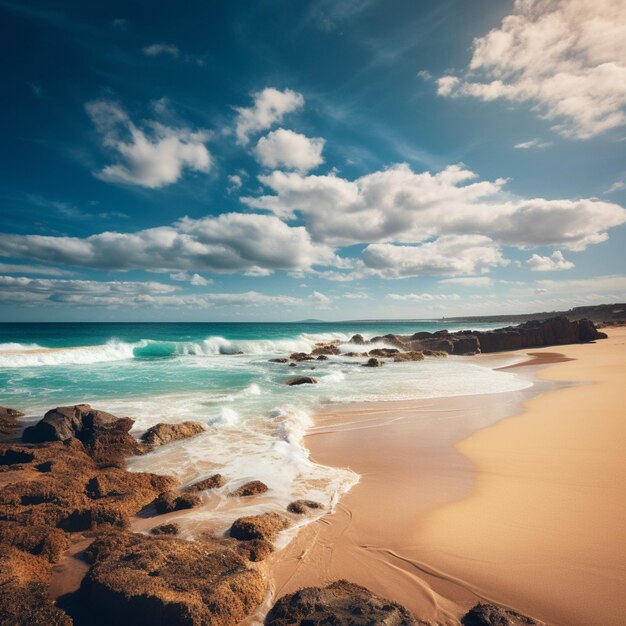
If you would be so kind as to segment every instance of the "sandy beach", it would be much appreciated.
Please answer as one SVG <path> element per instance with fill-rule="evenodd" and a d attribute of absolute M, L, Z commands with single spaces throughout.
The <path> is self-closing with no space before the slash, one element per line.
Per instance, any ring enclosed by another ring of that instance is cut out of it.
<path fill-rule="evenodd" d="M 346 578 L 407 606 L 422 618 L 450 625 L 479 598 L 492 601 L 557 626 L 619 626 L 625 613 L 626 558 L 624 488 L 626 481 L 624 399 L 626 329 L 611 329 L 609 339 L 592 344 L 560 346 L 518 353 L 532 355 L 529 365 L 516 371 L 538 378 L 533 389 L 512 393 L 458 397 L 426 401 L 335 406 L 319 415 L 306 443 L 315 461 L 350 468 L 362 475 L 360 483 L 341 501 L 335 513 L 304 529 L 272 565 L 277 597 L 301 587 Z"/>

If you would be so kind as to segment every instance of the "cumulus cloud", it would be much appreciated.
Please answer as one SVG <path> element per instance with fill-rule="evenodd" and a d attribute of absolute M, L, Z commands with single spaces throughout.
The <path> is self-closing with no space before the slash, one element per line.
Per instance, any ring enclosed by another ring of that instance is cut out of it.
<path fill-rule="evenodd" d="M 528 102 L 545 118 L 555 122 L 554 128 L 563 135 L 583 139 L 626 124 L 626 6 L 622 0 L 516 0 L 513 13 L 503 19 L 501 26 L 474 40 L 472 57 L 467 70 L 462 77 L 447 75 L 438 79 L 438 94 L 447 97 L 472 96 L 487 101 L 501 99 L 516 102 Z"/>
<path fill-rule="evenodd" d="M 392 300 L 398 301 L 417 302 L 453 301 L 461 299 L 458 294 L 437 294 L 423 293 L 419 294 L 415 293 L 408 293 L 406 294 L 388 294 L 387 297 Z"/>
<path fill-rule="evenodd" d="M 235 123 L 235 132 L 239 145 L 248 145 L 250 135 L 271 128 L 274 124 L 281 123 L 285 115 L 298 109 L 304 105 L 304 97 L 300 94 L 289 89 L 283 91 L 273 88 L 267 88 L 253 94 L 254 104 L 249 107 L 236 107 L 237 115 Z"/>
<path fill-rule="evenodd" d="M 0 273 L 11 274 L 17 273 L 22 274 L 30 274 L 54 276 L 60 276 L 68 274 L 69 272 L 57 268 L 46 266 L 39 266 L 20 264 L 16 264 L 0 263 Z"/>
<path fill-rule="evenodd" d="M 428 172 L 416 173 L 406 164 L 399 164 L 352 180 L 342 178 L 333 173 L 326 175 L 305 175 L 301 173 L 276 171 L 258 178 L 274 194 L 241 198 L 248 206 L 269 211 L 287 221 L 301 217 L 314 240 L 337 246 L 381 242 L 421 242 L 438 236 L 455 235 L 478 235 L 490 237 L 497 245 L 527 247 L 553 245 L 567 249 L 582 250 L 588 245 L 606 240 L 608 229 L 626 222 L 626 211 L 618 205 L 593 199 L 564 200 L 528 199 L 512 196 L 503 189 L 507 180 L 479 181 L 477 175 L 462 165 L 452 165 L 434 174 Z"/>
<path fill-rule="evenodd" d="M 278 269 L 308 269 L 314 265 L 333 265 L 339 262 L 332 249 L 325 245 L 313 242 L 305 228 L 289 226 L 274 216 L 252 214 L 226 213 L 218 216 L 196 219 L 184 218 L 169 226 L 158 227 L 130 233 L 104 232 L 84 238 L 57 236 L 0 234 L 0 256 L 37 259 L 42 261 L 114 270 L 147 269 L 151 270 L 232 272 L 271 271 Z"/>
<path fill-rule="evenodd" d="M 488 237 L 476 235 L 460 235 L 458 236 L 446 236 L 418 246 L 398 245 L 386 243 L 368 245 L 363 251 L 362 258 L 365 267 L 383 278 L 394 278 L 438 274 L 474 274 L 488 271 L 494 267 L 509 264 L 499 250 Z"/>
<path fill-rule="evenodd" d="M 284 167 L 290 169 L 294 169 L 304 172 L 317 167 L 324 162 L 322 155 L 325 140 L 321 138 L 310 138 L 290 130 L 281 128 L 271 132 L 267 136 L 260 138 L 253 152 L 258 162 L 267 168 L 277 168 Z"/>
<path fill-rule="evenodd" d="M 142 51 L 146 56 L 154 57 L 162 55 L 167 55 L 176 58 L 179 56 L 180 52 L 179 48 L 173 44 L 163 43 L 156 43 L 143 48 Z"/>
<path fill-rule="evenodd" d="M 555 271 L 568 270 L 574 268 L 574 263 L 566 260 L 561 251 L 556 251 L 550 256 L 541 256 L 537 254 L 533 254 L 526 262 L 527 266 L 533 271 Z"/>
<path fill-rule="evenodd" d="M 118 156 L 119 162 L 107 166 L 95 173 L 98 178 L 110 182 L 122 183 L 151 188 L 159 188 L 177 182 L 181 177 L 185 169 L 206 173 L 210 170 L 212 163 L 211 156 L 205 145 L 210 136 L 209 132 L 205 130 L 193 131 L 187 128 L 172 128 L 155 121 L 145 121 L 142 129 L 135 125 L 124 110 L 116 103 L 104 100 L 88 102 L 86 109 L 102 138 L 104 146 Z"/>
<path fill-rule="evenodd" d="M 195 273 L 192 275 L 187 272 L 182 271 L 178 272 L 170 273 L 170 279 L 177 281 L 181 281 L 188 282 L 194 286 L 206 286 L 212 284 L 213 280 L 204 277 L 197 273 Z"/>

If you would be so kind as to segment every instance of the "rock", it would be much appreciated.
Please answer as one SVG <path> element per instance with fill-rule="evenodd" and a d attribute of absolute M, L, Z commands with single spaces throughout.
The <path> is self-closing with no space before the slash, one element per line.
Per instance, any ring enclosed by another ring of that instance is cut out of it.
<path fill-rule="evenodd" d="M 22 427 L 22 423 L 18 418 L 24 415 L 23 413 L 14 409 L 0 406 L 0 440 L 6 440 L 15 434 Z"/>
<path fill-rule="evenodd" d="M 197 482 L 185 488 L 184 491 L 193 493 L 195 492 L 213 489 L 222 487 L 225 483 L 225 480 L 221 474 L 217 473 L 207 478 Z"/>
<path fill-rule="evenodd" d="M 322 354 L 318 356 L 316 360 L 321 361 L 328 360 L 328 356 Z"/>
<path fill-rule="evenodd" d="M 349 341 L 349 343 L 357 345 L 363 345 L 367 343 L 361 334 L 354 334 Z"/>
<path fill-rule="evenodd" d="M 317 380 L 313 377 L 309 376 L 300 376 L 294 377 L 289 379 L 285 381 L 285 384 L 289 386 L 295 386 L 305 384 L 316 384 Z"/>
<path fill-rule="evenodd" d="M 158 514 L 165 514 L 180 510 L 190 509 L 200 504 L 201 500 L 199 496 L 189 493 L 178 494 L 178 493 L 172 491 L 168 491 L 159 495 L 159 497 L 153 502 Z"/>
<path fill-rule="evenodd" d="M 322 355 L 328 356 L 329 355 L 340 355 L 340 350 L 337 345 L 333 344 L 323 344 L 317 346 L 311 351 L 311 355 L 315 356 Z"/>
<path fill-rule="evenodd" d="M 289 356 L 290 360 L 298 362 L 310 360 L 314 360 L 314 357 L 309 354 L 301 352 L 295 352 L 297 353 L 293 353 Z"/>
<path fill-rule="evenodd" d="M 94 563 L 81 584 L 80 593 L 85 605 L 100 616 L 103 626 L 116 626 L 120 624 L 132 624 L 136 626 L 154 626 L 161 623 L 170 626 L 235 626 L 251 614 L 264 600 L 265 584 L 262 573 L 248 568 L 246 560 L 234 550 L 227 547 L 220 541 L 202 541 L 190 542 L 168 536 L 152 536 L 127 533 L 111 533 L 96 540 L 87 552 Z"/>
<path fill-rule="evenodd" d="M 369 353 L 365 352 L 356 352 L 352 351 L 350 352 L 344 353 L 343 357 L 344 356 L 349 357 L 367 357 Z"/>
<path fill-rule="evenodd" d="M 66 534 L 62 530 L 42 525 L 32 525 L 24 526 L 15 522 L 0 521 L 0 543 L 22 550 L 36 556 L 40 556 L 52 563 L 58 561 L 61 555 L 69 546 L 69 541 Z"/>
<path fill-rule="evenodd" d="M 435 358 L 443 357 L 447 357 L 448 353 L 444 351 L 430 350 L 424 350 L 422 351 L 424 355 L 424 356 L 437 357 Z"/>
<path fill-rule="evenodd" d="M 266 626 L 315 626 L 319 625 L 340 626 L 413 626 L 426 623 L 416 620 L 408 610 L 399 604 L 374 595 L 365 588 L 342 579 L 322 588 L 306 588 L 280 598 L 268 614 L 264 622 Z"/>
<path fill-rule="evenodd" d="M 168 535 L 175 536 L 179 534 L 180 530 L 180 526 L 176 523 L 167 523 L 152 528 L 150 532 L 153 535 Z"/>
<path fill-rule="evenodd" d="M 121 466 L 125 457 L 144 453 L 144 449 L 129 433 L 134 423 L 130 418 L 118 418 L 106 412 L 93 409 L 90 405 L 82 404 L 68 407 L 58 407 L 46 413 L 43 419 L 35 425 L 25 429 L 22 438 L 25 443 L 38 443 L 56 441 L 65 441 L 75 438 L 81 441 L 86 450 L 100 466 Z"/>
<path fill-rule="evenodd" d="M 16 548 L 0 544 L 0 624 L 8 626 L 72 626 L 72 621 L 66 613 L 54 605 L 47 592 L 47 585 L 50 575 L 50 565 L 45 559 L 33 556 Z"/>
<path fill-rule="evenodd" d="M 287 363 L 289 359 L 285 358 L 273 358 L 268 360 L 270 361 L 268 362 L 281 363 Z"/>
<path fill-rule="evenodd" d="M 529 626 L 542 624 L 542 623 L 513 611 L 509 610 L 490 604 L 476 604 L 461 620 L 462 626 Z"/>
<path fill-rule="evenodd" d="M 198 422 L 190 421 L 183 422 L 174 424 L 160 423 L 148 429 L 141 437 L 142 441 L 148 445 L 153 446 L 158 446 L 177 441 L 193 437 L 206 431 L 204 425 Z"/>
<path fill-rule="evenodd" d="M 235 497 L 247 497 L 256 495 L 264 493 L 269 490 L 268 486 L 261 481 L 255 480 L 246 483 L 242 485 L 234 491 L 229 494 L 230 496 Z"/>
<path fill-rule="evenodd" d="M 380 357 L 387 357 L 394 356 L 401 351 L 396 348 L 380 348 L 374 349 L 369 351 L 369 356 Z"/>
<path fill-rule="evenodd" d="M 310 500 L 297 500 L 292 502 L 287 506 L 287 510 L 292 513 L 302 515 L 308 512 L 308 510 L 321 509 L 324 507 L 318 502 Z"/>
<path fill-rule="evenodd" d="M 289 364 L 290 367 L 297 367 L 297 364 L 292 362 L 292 363 Z"/>
<path fill-rule="evenodd" d="M 399 353 L 394 356 L 394 362 L 420 361 L 424 360 L 424 353 L 420 351 L 411 351 L 409 352 L 405 352 Z"/>
<path fill-rule="evenodd" d="M 384 363 L 376 358 L 372 357 L 373 358 L 369 358 L 367 362 L 362 366 L 364 367 L 379 367 L 383 365 Z"/>
<path fill-rule="evenodd" d="M 274 548 L 271 542 L 260 539 L 258 540 L 239 541 L 237 548 L 238 552 L 244 556 L 248 561 L 258 562 L 262 561 L 268 557 L 274 550 Z"/>
<path fill-rule="evenodd" d="M 274 513 L 263 513 L 265 514 L 242 517 L 237 519 L 232 525 L 230 529 L 230 536 L 236 539 L 245 541 L 250 540 L 264 540 L 272 543 L 277 537 L 279 532 L 289 527 L 289 520 L 280 514 Z"/>

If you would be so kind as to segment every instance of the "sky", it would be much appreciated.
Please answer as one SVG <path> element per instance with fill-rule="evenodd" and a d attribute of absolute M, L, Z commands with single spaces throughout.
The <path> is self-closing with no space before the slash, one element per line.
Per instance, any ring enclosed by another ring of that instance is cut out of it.
<path fill-rule="evenodd" d="M 0 47 L 2 54 L 0 217 L 0 321 L 265 321 L 420 318 L 562 310 L 581 305 L 626 301 L 626 4 L 621 0 L 322 0 L 233 0 L 227 3 L 188 2 L 0 2 Z"/>

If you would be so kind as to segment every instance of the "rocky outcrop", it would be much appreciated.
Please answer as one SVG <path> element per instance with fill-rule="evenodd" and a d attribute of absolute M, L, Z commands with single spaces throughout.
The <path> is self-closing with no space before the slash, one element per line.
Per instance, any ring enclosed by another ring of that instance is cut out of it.
<path fill-rule="evenodd" d="M 363 337 L 361 334 L 354 334 L 349 341 L 349 343 L 357 345 L 364 345 L 368 343 Z"/>
<path fill-rule="evenodd" d="M 15 435 L 21 428 L 22 424 L 18 418 L 25 414 L 14 409 L 0 406 L 0 441 L 5 440 Z"/>
<path fill-rule="evenodd" d="M 489 604 L 478 604 L 469 611 L 461 620 L 461 625 L 466 626 L 537 626 L 543 623 L 531 618 L 495 605 Z"/>
<path fill-rule="evenodd" d="M 287 507 L 287 510 L 292 513 L 300 515 L 304 515 L 310 510 L 318 510 L 323 508 L 322 504 L 312 500 L 308 500 L 302 499 L 291 502 Z"/>
<path fill-rule="evenodd" d="M 217 473 L 193 484 L 186 487 L 184 491 L 192 493 L 202 491 L 219 488 L 225 484 L 225 479 L 221 474 Z"/>
<path fill-rule="evenodd" d="M 261 481 L 255 480 L 246 483 L 242 485 L 234 491 L 229 494 L 232 497 L 248 497 L 264 493 L 269 489 L 267 485 Z"/>
<path fill-rule="evenodd" d="M 120 532 L 99 537 L 86 552 L 93 564 L 81 585 L 80 595 L 84 603 L 100 616 L 103 625 L 132 624 L 136 626 L 153 626 L 158 623 L 173 626 L 235 626 L 251 614 L 264 599 L 265 584 L 261 573 L 248 567 L 245 559 L 234 550 L 225 546 L 223 542 L 209 540 L 190 542 L 167 536 L 150 536 Z"/>
<path fill-rule="evenodd" d="M 245 541 L 250 540 L 264 540 L 272 543 L 277 537 L 279 532 L 289 527 L 289 520 L 285 517 L 276 513 L 266 513 L 259 515 L 249 516 L 238 518 L 232 525 L 229 532 L 231 537 L 236 539 Z"/>
<path fill-rule="evenodd" d="M 11 546 L 29 553 L 35 556 L 40 556 L 52 563 L 57 562 L 61 555 L 69 546 L 69 541 L 65 532 L 59 529 L 41 525 L 31 525 L 25 526 L 15 522 L 0 521 L 0 543 L 7 546 Z"/>
<path fill-rule="evenodd" d="M 67 614 L 54 605 L 47 592 L 47 586 L 50 575 L 50 565 L 45 559 L 34 556 L 11 546 L 0 545 L 0 624 L 8 626 L 72 626 L 72 621 Z"/>
<path fill-rule="evenodd" d="M 119 418 L 106 412 L 93 409 L 88 403 L 74 406 L 59 407 L 47 412 L 42 420 L 35 425 L 25 429 L 22 437 L 24 442 L 37 443 L 69 440 L 73 438 L 79 440 L 96 463 L 103 466 L 114 465 L 121 466 L 125 457 L 144 453 L 144 449 L 129 433 L 134 423 L 130 418 Z"/>
<path fill-rule="evenodd" d="M 322 588 L 306 588 L 280 598 L 268 614 L 264 622 L 266 626 L 315 626 L 325 624 L 336 626 L 417 626 L 427 622 L 420 622 L 403 606 L 375 595 L 365 588 L 342 579 Z"/>
<path fill-rule="evenodd" d="M 190 421 L 184 421 L 184 422 L 172 424 L 162 423 L 157 424 L 148 429 L 141 437 L 142 441 L 149 446 L 154 447 L 181 440 L 193 437 L 206 431 L 204 425 L 198 422 Z"/>
<path fill-rule="evenodd" d="M 161 514 L 165 514 L 180 510 L 190 509 L 199 505 L 201 501 L 199 496 L 191 493 L 177 493 L 173 491 L 166 491 L 168 492 L 161 493 L 154 503 L 157 513 Z"/>
<path fill-rule="evenodd" d="M 324 355 L 325 356 L 339 355 L 340 351 L 339 347 L 334 343 L 328 344 L 319 344 L 311 351 L 311 355 L 314 356 Z"/>
<path fill-rule="evenodd" d="M 180 533 L 180 527 L 177 523 L 173 522 L 171 523 L 161 524 L 161 525 L 154 527 L 150 531 L 152 535 L 166 535 L 175 536 Z"/>
<path fill-rule="evenodd" d="M 289 379 L 285 381 L 285 384 L 289 386 L 296 386 L 304 384 L 316 384 L 318 380 L 313 377 L 309 376 L 300 376 L 294 377 Z"/>
<path fill-rule="evenodd" d="M 379 360 L 379 359 L 372 357 L 373 358 L 369 358 L 367 362 L 362 366 L 365 367 L 379 367 L 385 364 L 384 363 L 384 362 Z"/>
<path fill-rule="evenodd" d="M 295 352 L 297 353 L 292 353 L 289 358 L 292 361 L 298 362 L 310 360 L 314 360 L 314 358 L 316 358 L 309 354 L 301 352 Z"/>
<path fill-rule="evenodd" d="M 412 351 L 408 352 L 401 352 L 397 353 L 394 357 L 394 362 L 405 362 L 422 361 L 425 357 L 423 352 L 419 351 Z"/>
<path fill-rule="evenodd" d="M 365 352 L 361 352 L 349 351 L 351 352 L 344 353 L 343 357 L 344 356 L 349 357 L 367 357 L 369 353 Z"/>
<path fill-rule="evenodd" d="M 597 330 L 592 322 L 584 319 L 571 321 L 564 317 L 555 317 L 542 320 L 534 320 L 515 326 L 486 331 L 467 330 L 451 333 L 444 330 L 433 333 L 421 332 L 407 336 L 389 335 L 373 338 L 372 342 L 384 342 L 395 346 L 404 352 L 420 351 L 428 356 L 438 352 L 461 355 L 494 352 L 587 342 L 605 338 L 605 334 Z"/>
<path fill-rule="evenodd" d="M 396 348 L 379 348 L 368 351 L 369 356 L 378 357 L 389 357 L 394 356 L 400 353 L 400 350 Z"/>

